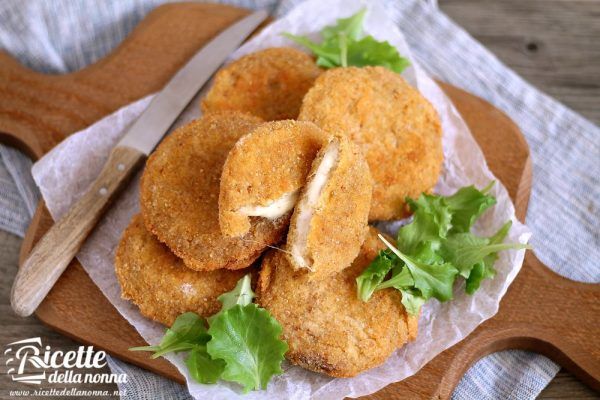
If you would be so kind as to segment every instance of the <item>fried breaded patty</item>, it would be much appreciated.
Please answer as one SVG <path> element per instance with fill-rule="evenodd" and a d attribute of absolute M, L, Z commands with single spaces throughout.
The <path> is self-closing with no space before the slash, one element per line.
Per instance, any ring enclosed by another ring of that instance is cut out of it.
<path fill-rule="evenodd" d="M 312 165 L 311 169 L 292 217 L 286 243 L 288 259 L 295 269 L 309 269 L 313 276 L 320 278 L 340 271 L 349 266 L 358 254 L 366 233 L 373 185 L 368 165 L 359 147 L 345 137 L 331 137 L 329 143 L 320 150 Z"/>
<path fill-rule="evenodd" d="M 259 125 L 262 121 L 256 117 L 233 112 L 223 112 L 211 114 L 180 128 L 167 137 L 148 159 L 141 183 L 141 207 L 146 227 L 164 243 L 191 268 L 197 270 L 212 270 L 221 268 L 236 269 L 247 267 L 258 257 L 266 246 L 281 240 L 290 219 L 282 218 L 270 220 L 258 219 L 252 221 L 247 235 L 237 238 L 224 237 L 220 232 L 218 212 L 219 184 L 222 168 L 228 153 L 238 139 Z"/>
<path fill-rule="evenodd" d="M 289 213 L 298 198 L 300 188 L 304 185 L 314 159 L 317 153 L 327 142 L 329 135 L 312 123 L 287 120 L 267 123 L 263 124 L 237 142 L 229 154 L 224 166 L 221 178 L 219 200 L 219 224 L 224 235 L 235 237 L 246 234 L 250 228 L 250 223 L 252 216 L 268 219 Z"/>
<path fill-rule="evenodd" d="M 310 370 L 336 377 L 350 377 L 383 363 L 395 350 L 417 336 L 417 318 L 409 316 L 402 305 L 400 293 L 393 289 L 378 290 L 366 304 L 358 298 L 355 278 L 364 270 L 382 247 L 376 236 L 376 231 L 371 228 L 359 255 L 350 267 L 323 280 L 312 280 L 306 271 L 294 271 L 283 253 L 271 250 L 264 257 L 257 287 L 258 303 L 272 314 L 283 327 L 282 336 L 290 348 L 285 357 L 293 363 Z"/>
<path fill-rule="evenodd" d="M 303 98 L 321 72 L 312 57 L 298 50 L 287 47 L 271 48 L 247 55 L 224 67 L 216 74 L 212 88 L 202 102 L 202 111 L 206 113 L 221 110 L 232 110 L 246 112 L 260 117 L 267 121 L 297 118 Z"/>
<path fill-rule="evenodd" d="M 399 75 L 383 67 L 368 67 L 362 68 L 351 67 L 330 69 L 320 76 L 304 98 L 299 119 L 313 122 L 329 132 L 338 132 L 349 137 L 363 149 L 374 180 L 373 198 L 369 220 L 387 220 L 405 217 L 408 210 L 405 203 L 406 196 L 416 198 L 423 192 L 430 191 L 437 182 L 441 169 L 443 158 L 439 117 L 429 102 Z"/>
<path fill-rule="evenodd" d="M 217 299 L 218 296 L 233 289 L 239 279 L 252 269 L 233 270 L 221 270 L 205 272 L 194 271 L 184 266 L 183 262 L 146 230 L 142 217 L 138 214 L 132 220 L 123 235 L 117 249 L 115 261 L 115 271 L 122 289 L 122 297 L 131 301 L 137 305 L 144 316 L 170 326 L 178 315 L 190 311 L 206 317 L 218 312 L 221 306 Z"/>
<path fill-rule="evenodd" d="M 290 255 L 290 262 L 297 268 L 307 268 L 320 277 L 347 267 L 357 255 L 364 238 L 371 201 L 372 181 L 368 166 L 359 148 L 344 136 L 330 136 L 310 122 L 278 121 L 263 124 L 238 142 L 230 153 L 223 169 L 219 202 L 219 220 L 222 232 L 226 235 L 243 235 L 250 228 L 250 217 L 279 218 L 295 207 L 286 245 Z"/>

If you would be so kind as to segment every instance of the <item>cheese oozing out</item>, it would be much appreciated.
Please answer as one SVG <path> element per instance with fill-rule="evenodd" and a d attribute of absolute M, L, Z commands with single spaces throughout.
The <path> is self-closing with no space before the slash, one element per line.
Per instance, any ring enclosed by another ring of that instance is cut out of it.
<path fill-rule="evenodd" d="M 284 194 L 284 195 L 278 199 L 274 200 L 263 206 L 245 206 L 240 208 L 239 212 L 244 215 L 249 216 L 263 217 L 269 219 L 277 219 L 291 210 L 295 205 L 299 195 L 299 190 Z"/>
<path fill-rule="evenodd" d="M 304 194 L 296 208 L 298 215 L 296 221 L 296 238 L 291 247 L 291 254 L 296 264 L 303 268 L 312 269 L 312 261 L 307 251 L 307 244 L 311 221 L 322 193 L 339 158 L 339 140 L 333 139 L 325 146 L 323 156 L 312 179 L 306 184 Z"/>

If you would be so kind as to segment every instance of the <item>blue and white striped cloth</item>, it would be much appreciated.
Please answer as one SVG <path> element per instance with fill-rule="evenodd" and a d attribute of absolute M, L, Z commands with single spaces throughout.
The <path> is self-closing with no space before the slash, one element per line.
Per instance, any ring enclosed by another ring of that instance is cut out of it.
<path fill-rule="evenodd" d="M 521 128 L 531 147 L 534 170 L 534 183 L 527 221 L 534 234 L 533 243 L 539 258 L 560 274 L 581 281 L 600 282 L 600 245 L 598 222 L 600 203 L 600 129 L 564 106 L 535 89 L 503 64 L 491 53 L 436 8 L 435 1 L 414 0 L 384 1 L 390 16 L 399 26 L 418 60 L 432 75 L 486 99 L 507 113 Z M 101 58 L 117 45 L 149 11 L 165 1 L 159 0 L 125 0 L 100 2 L 91 0 L 3 0 L 0 4 L 0 46 L 28 67 L 42 72 L 61 73 L 75 71 Z M 560 368 L 545 357 L 525 351 L 505 351 L 483 358 L 469 370 L 456 389 L 453 397 L 457 399 L 534 399 Z M 29 173 L 31 162 L 19 152 L 0 145 L 0 228 L 19 235 L 24 234 L 39 197 Z M 115 359 L 109 359 L 109 366 L 116 372 L 127 372 L 131 379 L 120 389 L 126 389 L 126 399 L 189 398 L 184 387 Z M 300 1 L 294 0 L 230 0 L 225 3 L 252 8 L 267 8 L 276 16 L 283 15 Z"/>

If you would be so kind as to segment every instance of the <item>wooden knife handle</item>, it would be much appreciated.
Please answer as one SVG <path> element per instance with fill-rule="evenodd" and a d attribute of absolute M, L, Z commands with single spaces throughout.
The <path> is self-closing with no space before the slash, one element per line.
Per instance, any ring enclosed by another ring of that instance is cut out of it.
<path fill-rule="evenodd" d="M 20 268 L 13 284 L 11 294 L 11 304 L 14 311 L 19 315 L 24 317 L 32 314 L 48 293 L 70 262 L 75 256 L 89 234 L 100 219 L 110 202 L 133 174 L 145 157 L 143 153 L 129 147 L 116 147 L 111 153 L 109 158 L 99 176 L 84 195 L 49 230 L 40 240 Z"/>

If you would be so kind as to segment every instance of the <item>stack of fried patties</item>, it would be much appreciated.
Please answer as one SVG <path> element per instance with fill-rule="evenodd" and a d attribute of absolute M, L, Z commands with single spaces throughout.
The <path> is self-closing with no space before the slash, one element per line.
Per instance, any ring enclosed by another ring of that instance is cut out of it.
<path fill-rule="evenodd" d="M 122 238 L 116 257 L 116 270 L 124 297 L 136 303 L 145 316 L 169 326 L 179 314 L 190 311 L 206 317 L 220 310 L 219 295 L 232 289 L 242 275 L 253 273 L 258 303 L 278 319 L 289 347 L 286 357 L 294 364 L 335 377 L 349 377 L 383 362 L 391 353 L 416 336 L 417 320 L 406 313 L 397 290 L 380 290 L 366 303 L 357 297 L 355 280 L 383 247 L 368 222 L 403 218 L 408 215 L 405 199 L 431 190 L 437 181 L 442 161 L 440 120 L 430 104 L 399 75 L 382 67 L 320 69 L 309 55 L 290 48 L 271 48 L 243 57 L 218 71 L 212 88 L 201 105 L 204 116 L 178 129 L 166 138 L 148 159 L 141 183 L 141 214 L 134 217 Z"/>

